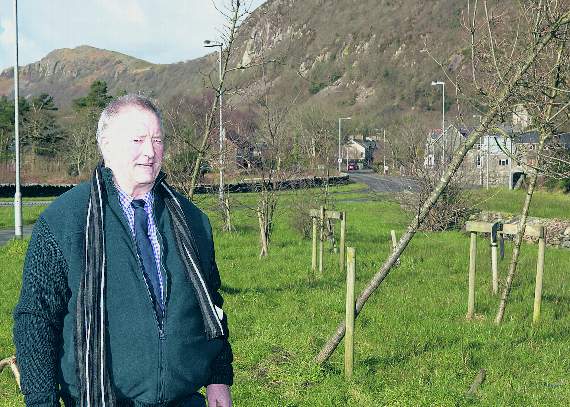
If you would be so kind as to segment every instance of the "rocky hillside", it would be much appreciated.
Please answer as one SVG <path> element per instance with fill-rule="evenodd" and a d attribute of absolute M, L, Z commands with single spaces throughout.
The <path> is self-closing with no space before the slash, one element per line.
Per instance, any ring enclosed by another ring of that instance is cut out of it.
<path fill-rule="evenodd" d="M 111 94 L 115 94 L 124 90 L 133 91 L 143 90 L 161 97 L 167 97 L 170 91 L 184 86 L 197 77 L 196 71 L 201 65 L 200 59 L 184 63 L 161 65 L 154 64 L 116 52 L 99 49 L 88 46 L 81 46 L 73 49 L 59 49 L 53 51 L 39 61 L 22 67 L 20 75 L 20 92 L 25 97 L 45 92 L 53 96 L 57 104 L 65 108 L 70 105 L 72 100 L 86 94 L 90 84 L 97 79 L 107 81 Z M 3 71 L 0 75 L 0 94 L 11 96 L 13 72 L 11 68 Z M 199 88 L 196 80 L 193 88 Z"/>
<path fill-rule="evenodd" d="M 453 71 L 460 67 L 465 49 L 459 16 L 466 3 L 462 0 L 429 0 L 421 2 L 413 0 L 270 0 L 253 12 L 240 28 L 233 65 L 246 65 L 264 56 L 280 60 L 270 69 L 273 91 L 286 95 L 294 90 L 298 94 L 297 103 L 318 104 L 328 111 L 340 114 L 359 114 L 381 120 L 404 112 L 421 111 L 436 120 L 440 107 L 441 93 L 429 85 L 431 81 L 442 77 L 441 70 L 422 49 L 426 41 L 431 51 L 445 62 L 446 69 Z M 181 93 L 197 94 L 203 91 L 204 72 L 216 67 L 214 54 L 199 59 L 173 64 L 157 65 L 118 53 L 84 46 L 73 49 L 55 50 L 39 61 L 21 68 L 21 94 L 30 95 L 46 92 L 51 94 L 60 106 L 67 107 L 74 98 L 84 95 L 90 83 L 96 79 L 106 80 L 111 92 L 144 90 L 164 101 Z M 250 88 L 259 80 L 258 71 L 234 71 L 230 80 L 241 87 Z M 0 94 L 11 94 L 12 70 L 6 70 L 0 74 Z"/>

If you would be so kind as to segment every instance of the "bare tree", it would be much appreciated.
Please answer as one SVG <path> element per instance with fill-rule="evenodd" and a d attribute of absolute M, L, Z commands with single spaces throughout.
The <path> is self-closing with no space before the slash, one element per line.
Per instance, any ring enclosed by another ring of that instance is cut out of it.
<path fill-rule="evenodd" d="M 260 123 L 257 141 L 259 148 L 259 164 L 258 173 L 260 177 L 259 184 L 259 191 L 256 210 L 260 233 L 260 257 L 268 256 L 273 229 L 275 215 L 278 202 L 281 183 L 287 179 L 294 178 L 301 170 L 297 162 L 286 161 L 292 146 L 291 132 L 287 120 L 291 110 L 300 94 L 299 92 L 290 99 L 277 96 L 266 65 L 260 65 L 261 82 L 261 93 L 257 99 L 257 104 L 260 114 Z"/>
<path fill-rule="evenodd" d="M 485 132 L 505 113 L 505 106 L 512 106 L 513 99 L 517 97 L 521 88 L 521 82 L 528 78 L 528 74 L 533 70 L 548 51 L 548 46 L 557 39 L 570 23 L 570 10 L 552 10 L 551 18 L 540 20 L 533 31 L 533 35 L 528 40 L 528 44 L 515 49 L 522 52 L 518 56 L 509 58 L 508 69 L 501 71 L 500 79 L 486 77 L 487 83 L 495 83 L 492 94 L 478 85 L 479 78 L 473 73 L 473 82 L 480 92 L 487 96 L 487 106 L 482 115 L 480 124 L 466 139 L 464 143 L 454 154 L 436 187 L 422 206 L 393 251 L 359 296 L 356 302 L 356 315 L 358 315 L 367 301 L 386 277 L 417 231 L 419 227 L 442 194 L 468 152 Z M 334 333 L 321 350 L 314 360 L 318 363 L 322 363 L 328 359 L 339 344 L 345 333 L 345 323 L 341 322 Z M 468 1 L 468 17 L 470 21 L 476 21 L 475 17 L 477 9 L 473 10 Z M 449 78 L 461 92 L 461 88 L 454 79 Z M 473 64 L 474 72 L 477 66 L 474 60 Z"/>
<path fill-rule="evenodd" d="M 495 323 L 500 324 L 504 317 L 505 310 L 515 274 L 517 269 L 519 256 L 528 217 L 528 214 L 542 164 L 542 157 L 546 144 L 553 134 L 556 127 L 555 119 L 567 116 L 566 110 L 568 106 L 565 100 L 561 101 L 558 97 L 561 92 L 569 92 L 566 81 L 569 68 L 568 57 L 566 50 L 567 28 L 552 45 L 556 48 L 554 64 L 540 67 L 533 72 L 535 76 L 532 81 L 527 82 L 527 95 L 534 96 L 524 104 L 528 107 L 537 126 L 538 137 L 537 160 L 534 166 L 530 170 L 530 179 L 522 209 L 508 272 L 495 320 Z M 548 18 L 552 10 L 545 5 L 537 11 L 538 13 L 534 28 L 539 28 L 541 18 Z M 537 101 L 535 95 L 540 95 Z M 545 79 L 550 76 L 550 81 Z M 546 73 L 544 70 L 539 68 L 546 68 Z M 532 90 L 529 94 L 528 90 Z"/>
<path fill-rule="evenodd" d="M 219 80 L 216 87 L 214 84 L 216 82 L 210 78 L 211 87 L 215 90 L 215 98 L 208 113 L 206 114 L 203 129 L 203 135 L 197 153 L 192 174 L 188 196 L 192 201 L 200 174 L 202 162 L 209 148 L 209 141 L 212 135 L 216 113 L 220 106 L 220 101 L 224 92 L 226 77 L 228 72 L 234 69 L 229 67 L 230 60 L 233 54 L 237 32 L 240 23 L 248 13 L 247 9 L 240 0 L 229 0 L 229 3 L 225 7 L 216 7 L 226 20 L 226 24 L 221 34 L 221 43 L 223 48 L 220 52 L 220 65 Z M 223 228 L 228 231 L 232 229 L 230 212 L 226 200 L 219 202 L 223 220 Z"/>
<path fill-rule="evenodd" d="M 168 147 L 165 159 L 165 166 L 173 177 L 173 181 L 185 194 L 189 195 L 191 191 L 193 170 L 199 150 L 196 146 L 200 143 L 200 136 L 204 131 L 204 124 L 203 120 L 208 114 L 214 99 L 214 93 L 205 93 L 201 96 L 193 97 L 181 95 L 172 98 L 164 107 L 164 123 L 165 130 L 168 134 Z M 206 170 L 207 164 L 202 162 L 199 174 L 202 175 Z"/>

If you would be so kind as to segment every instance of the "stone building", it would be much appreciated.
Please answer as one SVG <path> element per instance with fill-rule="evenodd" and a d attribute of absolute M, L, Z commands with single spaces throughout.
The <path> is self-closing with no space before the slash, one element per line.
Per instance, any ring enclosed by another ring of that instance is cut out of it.
<path fill-rule="evenodd" d="M 536 149 L 538 145 L 538 134 L 534 131 L 517 131 L 517 127 L 502 126 L 499 131 L 483 135 L 468 153 L 464 159 L 459 171 L 462 178 L 466 184 L 485 186 L 505 186 L 512 188 L 522 181 L 526 174 L 526 168 L 520 164 L 536 165 Z M 442 137 L 441 129 L 436 129 L 428 135 L 425 146 L 424 163 L 424 168 L 436 168 L 443 164 L 448 164 L 454 153 L 466 140 L 473 129 L 466 129 L 449 126 Z M 553 139 L 564 148 L 570 149 L 570 133 L 557 134 Z M 516 157 L 515 161 L 511 157 Z"/>

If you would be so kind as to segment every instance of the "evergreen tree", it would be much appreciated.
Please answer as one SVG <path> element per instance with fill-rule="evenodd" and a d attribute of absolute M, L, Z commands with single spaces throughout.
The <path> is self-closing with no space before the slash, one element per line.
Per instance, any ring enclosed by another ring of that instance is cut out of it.
<path fill-rule="evenodd" d="M 84 170 L 93 166 L 99 158 L 96 145 L 96 132 L 98 119 L 103 109 L 114 97 L 109 95 L 106 82 L 100 80 L 96 80 L 91 84 L 89 92 L 86 96 L 73 100 L 74 113 L 73 124 L 70 129 L 67 143 L 69 157 L 72 161 L 68 172 L 71 175 L 82 177 Z"/>
<path fill-rule="evenodd" d="M 63 133 L 55 118 L 54 112 L 58 110 L 54 103 L 53 98 L 49 95 L 44 93 L 31 99 L 28 110 L 24 118 L 24 129 L 22 141 L 23 146 L 29 151 L 38 156 L 43 156 L 54 157 L 60 149 L 60 145 L 63 138 Z"/>
<path fill-rule="evenodd" d="M 73 100 L 74 109 L 79 110 L 87 108 L 99 109 L 101 112 L 104 108 L 113 98 L 112 96 L 108 94 L 108 90 L 106 82 L 99 80 L 95 80 L 90 86 L 89 92 L 86 96 Z"/>
<path fill-rule="evenodd" d="M 0 99 L 0 159 L 7 159 L 13 154 L 14 148 L 14 102 L 3 95 Z M 19 102 L 20 124 L 21 128 L 23 127 L 26 121 L 26 116 L 30 109 L 30 104 L 26 99 L 20 98 Z"/>

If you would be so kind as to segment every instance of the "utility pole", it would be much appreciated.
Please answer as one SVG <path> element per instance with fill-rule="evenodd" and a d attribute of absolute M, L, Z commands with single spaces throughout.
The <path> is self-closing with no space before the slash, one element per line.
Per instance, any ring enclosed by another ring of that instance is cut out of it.
<path fill-rule="evenodd" d="M 479 150 L 477 153 L 479 172 L 479 182 L 480 186 L 483 186 L 483 160 L 482 156 L 483 144 L 483 137 L 480 137 L 479 142 Z M 478 115 L 474 114 L 472 118 L 479 118 L 479 124 L 481 124 L 482 116 L 483 115 Z"/>
<path fill-rule="evenodd" d="M 437 86 L 441 85 L 442 87 L 442 136 L 443 140 L 442 145 L 442 164 L 445 165 L 446 144 L 445 133 L 445 82 L 441 81 L 432 81 L 431 85 L 433 86 Z"/>
<path fill-rule="evenodd" d="M 345 117 L 343 118 L 339 118 L 338 121 L 338 171 L 340 174 L 341 170 L 342 157 L 341 154 L 341 124 L 342 120 L 350 120 L 353 118 L 349 117 Z"/>
<path fill-rule="evenodd" d="M 509 190 L 512 190 L 514 187 L 512 180 L 513 180 L 512 166 L 513 148 L 513 139 L 511 138 L 509 138 L 510 156 L 508 157 L 509 163 Z"/>
<path fill-rule="evenodd" d="M 490 156 L 490 135 L 487 134 L 485 137 L 486 137 L 486 146 L 487 144 L 486 153 L 486 188 L 488 191 L 489 187 L 489 176 Z"/>
<path fill-rule="evenodd" d="M 208 40 L 204 40 L 204 46 L 210 48 L 214 47 L 218 48 L 219 60 L 219 93 L 218 97 L 219 119 L 219 192 L 218 190 L 219 198 L 219 203 L 224 221 L 224 230 L 231 231 L 231 225 L 229 215 L 229 209 L 226 204 L 224 193 L 224 149 L 225 131 L 223 125 L 223 75 L 222 58 L 223 44 L 220 42 L 216 42 Z"/>
<path fill-rule="evenodd" d="M 386 163 L 386 129 L 383 129 L 383 173 L 385 176 L 387 172 Z"/>
<path fill-rule="evenodd" d="M 18 70 L 19 66 L 18 53 L 18 23 L 17 0 L 14 0 L 13 6 L 14 16 L 15 44 L 14 51 L 14 116 L 15 120 L 14 124 L 15 138 L 15 162 L 16 180 L 14 201 L 15 219 L 15 237 L 21 239 L 23 235 L 22 224 L 22 207 L 20 185 L 20 168 L 19 117 L 19 81 Z"/>

